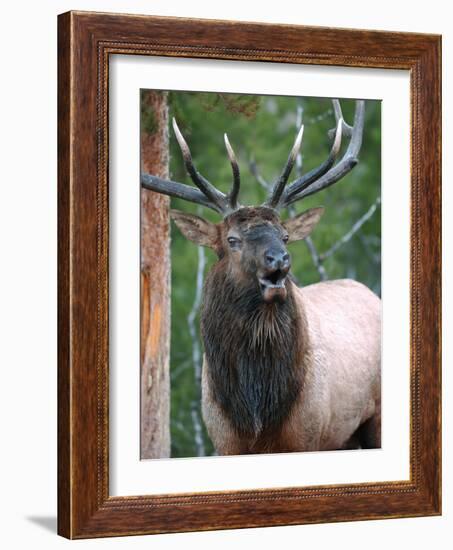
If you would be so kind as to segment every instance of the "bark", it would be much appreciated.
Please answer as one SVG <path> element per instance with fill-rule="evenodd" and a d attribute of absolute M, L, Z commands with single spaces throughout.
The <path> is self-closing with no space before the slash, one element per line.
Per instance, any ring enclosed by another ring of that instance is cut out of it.
<path fill-rule="evenodd" d="M 169 225 L 169 200 L 167 196 L 142 189 L 141 194 L 141 454 L 142 459 L 170 457 L 170 387 L 169 364 L 170 322 L 170 248 Z M 164 178 L 168 178 L 168 112 L 166 94 L 161 92 L 145 91 L 142 95 L 141 165 L 143 171 Z M 147 123 L 142 123 L 145 116 Z"/>

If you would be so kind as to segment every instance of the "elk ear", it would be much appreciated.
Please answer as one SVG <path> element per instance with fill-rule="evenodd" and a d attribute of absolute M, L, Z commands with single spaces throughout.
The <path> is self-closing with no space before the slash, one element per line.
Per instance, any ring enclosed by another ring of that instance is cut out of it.
<path fill-rule="evenodd" d="M 195 215 L 171 209 L 170 211 L 170 215 L 183 235 L 188 239 L 197 244 L 215 249 L 217 248 L 218 238 L 218 233 L 216 225 Z"/>
<path fill-rule="evenodd" d="M 287 220 L 282 224 L 288 233 L 289 237 L 289 242 L 292 242 L 302 240 L 308 236 L 319 221 L 324 211 L 323 207 L 318 207 L 307 210 L 293 218 Z"/>

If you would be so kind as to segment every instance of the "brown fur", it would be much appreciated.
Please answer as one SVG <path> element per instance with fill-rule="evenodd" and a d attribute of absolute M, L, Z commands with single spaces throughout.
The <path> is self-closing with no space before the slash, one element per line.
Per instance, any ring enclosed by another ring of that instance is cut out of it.
<path fill-rule="evenodd" d="M 280 222 L 277 212 L 265 207 L 241 209 L 226 217 L 223 223 L 215 225 L 194 216 L 173 212 L 177 225 L 188 238 L 217 252 L 219 260 L 208 275 L 205 284 L 201 323 L 205 354 L 202 377 L 202 406 L 205 423 L 218 453 L 223 454 L 328 450 L 360 447 L 380 447 L 380 299 L 362 284 L 348 280 L 325 282 L 299 289 L 288 276 L 274 301 L 264 301 L 259 281 L 269 250 L 283 255 L 285 240 L 301 240 L 307 236 L 320 217 L 322 209 L 312 209 L 285 223 Z"/>
<path fill-rule="evenodd" d="M 248 442 L 247 452 L 258 452 L 272 447 L 302 390 L 304 381 L 303 358 L 305 351 L 300 336 L 306 329 L 306 323 L 291 290 L 284 304 L 263 304 L 258 287 L 239 286 L 229 275 L 221 260 L 208 275 L 205 285 L 205 293 L 202 311 L 202 334 L 209 368 L 207 374 L 212 396 L 236 434 Z"/>

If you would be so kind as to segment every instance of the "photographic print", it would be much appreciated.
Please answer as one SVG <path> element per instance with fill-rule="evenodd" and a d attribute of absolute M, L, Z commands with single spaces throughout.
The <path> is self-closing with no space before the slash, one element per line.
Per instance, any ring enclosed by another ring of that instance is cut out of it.
<path fill-rule="evenodd" d="M 381 102 L 370 100 L 142 90 L 140 100 L 141 132 L 141 459 L 172 458 L 272 453 L 374 449 L 381 446 Z M 171 196 L 170 224 L 166 213 Z"/>

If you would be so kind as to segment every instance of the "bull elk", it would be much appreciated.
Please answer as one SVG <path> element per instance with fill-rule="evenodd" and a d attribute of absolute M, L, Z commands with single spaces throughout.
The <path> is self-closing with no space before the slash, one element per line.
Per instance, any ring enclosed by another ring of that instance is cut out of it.
<path fill-rule="evenodd" d="M 348 279 L 322 282 L 299 288 L 290 274 L 291 261 L 286 244 L 306 239 L 320 219 L 324 208 L 312 208 L 283 222 L 278 214 L 280 210 L 335 183 L 357 165 L 364 124 L 364 101 L 356 101 L 353 127 L 344 122 L 339 102 L 334 100 L 337 123 L 329 156 L 321 165 L 286 185 L 302 142 L 303 125 L 299 131 L 285 166 L 262 206 L 243 206 L 239 203 L 240 175 L 238 163 L 225 133 L 225 145 L 233 171 L 233 182 L 229 194 L 222 193 L 196 170 L 189 148 L 173 118 L 173 128 L 182 153 L 186 169 L 197 188 L 143 173 L 140 181 L 144 188 L 187 200 L 212 209 L 223 216 L 223 221 L 215 224 L 195 215 L 172 210 L 171 216 L 184 236 L 195 243 L 213 249 L 219 258 L 206 277 L 201 315 L 201 332 L 205 351 L 202 375 L 202 409 L 205 425 L 219 455 L 235 454 L 326 450 L 380 447 L 380 299 L 361 283 Z M 338 162 L 342 136 L 350 137 L 347 150 Z"/>

